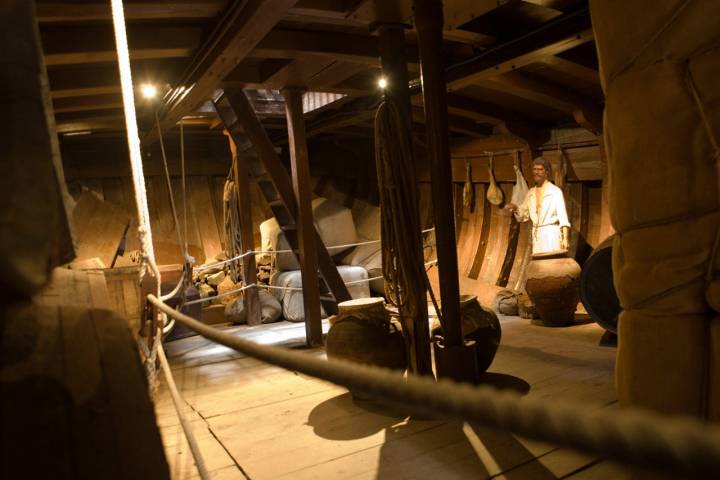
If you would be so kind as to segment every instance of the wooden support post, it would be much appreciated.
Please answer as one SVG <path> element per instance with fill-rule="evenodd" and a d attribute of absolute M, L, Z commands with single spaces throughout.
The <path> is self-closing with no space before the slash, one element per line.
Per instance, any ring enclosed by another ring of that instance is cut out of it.
<path fill-rule="evenodd" d="M 440 0 L 414 0 L 413 4 L 421 58 L 421 74 L 424 105 L 426 118 L 428 153 L 431 171 L 433 208 L 436 230 L 438 265 L 443 316 L 446 322 L 444 326 L 446 345 L 462 345 L 459 308 L 459 283 L 457 267 L 457 256 L 454 226 L 446 214 L 453 210 L 452 187 L 452 177 L 448 137 L 447 114 L 447 98 L 444 67 L 441 57 L 442 53 L 442 35 L 443 19 L 442 4 Z"/>
<path fill-rule="evenodd" d="M 254 250 L 254 241 L 250 191 L 249 169 L 246 160 L 238 157 L 237 148 L 231 136 L 228 135 L 232 157 L 234 183 L 236 191 L 241 248 L 242 253 Z M 257 288 L 251 288 L 243 292 L 243 302 L 248 325 L 261 325 L 261 311 Z M 245 285 L 257 284 L 257 272 L 255 255 L 250 255 L 242 258 L 242 274 Z"/>
<path fill-rule="evenodd" d="M 302 104 L 302 89 L 296 88 L 285 88 L 281 92 L 285 99 L 290 151 L 292 182 L 298 209 L 298 215 L 297 228 L 303 292 L 303 301 L 307 343 L 311 346 L 323 345 L 320 309 L 320 295 L 318 271 L 318 260 L 315 242 L 315 232 L 312 215 L 311 194 L 311 183 Z"/>
<path fill-rule="evenodd" d="M 444 347 L 436 351 L 438 376 L 448 376 L 460 380 L 475 381 L 477 377 L 474 349 L 467 347 L 462 336 L 459 297 L 459 284 L 454 219 L 449 213 L 453 211 L 452 178 L 448 133 L 447 90 L 442 54 L 443 13 L 441 0 L 412 0 L 420 52 L 422 87 L 427 130 L 427 140 L 432 182 L 432 193 L 437 253 L 444 338 Z"/>
<path fill-rule="evenodd" d="M 382 71 L 387 83 L 385 91 L 385 97 L 393 100 L 407 126 L 396 132 L 397 136 L 411 135 L 412 129 L 410 100 L 408 86 L 407 63 L 405 53 L 405 42 L 404 27 L 398 23 L 380 24 L 379 31 L 379 41 Z M 424 290 L 416 295 L 418 304 L 399 308 L 408 350 L 409 371 L 414 374 L 425 375 L 432 375 L 432 363 L 430 345 L 426 295 Z M 412 239 L 402 239 L 409 242 L 413 241 L 418 242 L 418 252 L 422 252 L 421 241 L 420 222 L 418 216 L 413 223 L 418 226 L 418 230 Z M 421 253 L 416 260 L 418 268 L 423 268 L 424 259 Z M 414 319 L 404 314 L 405 309 L 418 312 Z M 415 180 L 415 171 L 409 171 L 404 173 Z M 413 140 L 407 137 L 406 142 L 410 146 Z M 416 188 L 416 181 L 412 181 L 413 187 Z M 417 199 L 417 192 L 413 196 Z"/>

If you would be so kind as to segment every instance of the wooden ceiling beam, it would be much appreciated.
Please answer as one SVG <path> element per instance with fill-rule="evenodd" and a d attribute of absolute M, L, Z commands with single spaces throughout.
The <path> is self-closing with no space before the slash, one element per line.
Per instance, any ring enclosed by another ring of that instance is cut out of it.
<path fill-rule="evenodd" d="M 105 130 L 123 130 L 125 127 L 125 121 L 124 117 L 121 113 L 117 115 L 108 115 L 78 119 L 56 120 L 56 130 L 58 134 L 64 134 L 80 132 L 85 132 Z"/>
<path fill-rule="evenodd" d="M 327 66 L 332 64 L 333 60 L 327 57 L 321 56 L 304 56 L 301 58 L 294 59 L 263 81 L 264 88 L 276 89 L 279 90 L 289 85 L 296 85 L 307 86 L 310 80 L 315 74 L 324 70 Z"/>
<path fill-rule="evenodd" d="M 120 93 L 120 83 L 117 65 L 111 64 L 90 65 L 78 65 L 48 68 L 48 76 L 52 99 Z M 151 62 L 143 61 L 132 61 L 131 66 L 133 73 L 133 79 L 136 85 L 147 82 L 159 85 L 166 84 L 182 72 L 184 62 L 180 59 L 159 59 Z"/>
<path fill-rule="evenodd" d="M 460 133 L 471 136 L 483 138 L 492 134 L 493 130 L 491 126 L 480 124 L 471 119 L 462 117 L 448 115 L 448 129 L 453 132 Z M 419 123 L 425 123 L 425 115 L 423 107 L 413 106 L 412 109 L 412 121 Z"/>
<path fill-rule="evenodd" d="M 109 25 L 91 25 L 66 27 L 49 26 L 42 29 L 41 33 L 45 62 L 47 66 L 107 62 L 117 62 L 114 37 L 112 29 Z M 191 55 L 202 39 L 202 29 L 197 27 L 179 27 L 166 25 L 162 26 L 131 25 L 127 28 L 131 60 L 187 57 Z"/>
<path fill-rule="evenodd" d="M 254 58 L 248 58 L 246 61 L 242 62 L 229 73 L 222 82 L 222 86 L 237 88 L 252 88 L 261 89 L 265 88 L 264 83 L 275 75 L 293 61 L 289 59 L 276 59 L 272 58 L 259 60 Z"/>
<path fill-rule="evenodd" d="M 298 0 L 249 0 L 245 2 L 237 2 L 236 10 L 229 12 L 228 29 L 217 42 L 210 43 L 209 51 L 203 52 L 203 59 L 196 65 L 198 74 L 179 80 L 178 84 L 187 82 L 191 88 L 174 103 L 164 105 L 165 112 L 160 121 L 160 129 L 167 130 L 173 128 L 182 117 L 211 97 L 224 78 L 245 58 L 251 53 L 261 39 L 265 37 L 291 7 L 296 4 Z M 154 126 L 144 139 L 144 143 L 154 143 L 158 138 L 158 129 Z"/>
<path fill-rule="evenodd" d="M 335 61 L 322 70 L 314 74 L 308 81 L 308 88 L 315 90 L 322 90 L 335 87 L 339 84 L 357 74 L 367 70 L 367 66 L 360 64 L 341 61 Z"/>
<path fill-rule="evenodd" d="M 499 46 L 491 48 L 474 58 L 449 69 L 447 73 L 447 83 L 449 91 L 454 91 L 491 78 L 517 69 L 534 62 L 540 61 L 544 58 L 557 54 L 593 40 L 593 34 L 590 21 L 589 10 L 586 8 L 572 13 L 563 15 L 544 24 L 532 32 Z"/>
<path fill-rule="evenodd" d="M 443 36 L 445 40 L 465 43 L 478 47 L 488 46 L 495 41 L 494 37 L 457 28 L 465 23 L 494 9 L 504 2 L 518 0 L 443 0 L 444 15 Z M 347 20 L 370 26 L 375 23 L 385 21 L 404 22 L 412 26 L 412 2 L 400 2 L 388 0 L 365 0 L 356 5 L 346 16 Z"/>
<path fill-rule="evenodd" d="M 112 62 L 117 62 L 117 57 L 114 51 L 106 50 L 102 51 L 80 51 L 49 54 L 45 56 L 47 66 Z M 158 48 L 154 49 L 134 49 L 130 51 L 130 60 L 147 60 L 167 58 L 178 58 L 189 57 L 192 53 L 192 49 L 188 48 Z"/>
<path fill-rule="evenodd" d="M 509 41 L 490 49 L 485 53 L 448 71 L 448 86 L 452 90 L 495 77 L 506 71 L 526 65 L 592 40 L 592 32 L 587 9 L 562 16 L 517 39 Z M 483 137 L 490 127 L 477 124 L 486 122 L 499 128 L 530 132 L 539 128 L 521 114 L 506 110 L 501 107 L 454 93 L 448 95 L 448 109 L 456 114 L 451 130 Z M 544 84 L 540 85 L 523 77 L 517 79 L 513 72 L 502 79 L 513 85 L 513 90 L 525 92 L 519 96 L 551 107 L 573 116 L 577 110 L 589 113 L 585 117 L 596 118 L 597 106 L 587 99 L 563 89 Z M 365 120 L 361 114 L 354 120 L 351 105 L 345 113 L 339 112 L 331 117 L 317 119 L 318 127 L 329 130 L 359 123 Z M 461 116 L 476 120 L 472 126 L 467 122 L 461 123 Z M 419 94 L 419 86 L 412 91 Z M 366 91 L 370 85 L 361 85 Z"/>
<path fill-rule="evenodd" d="M 578 0 L 523 0 L 524 3 L 528 3 L 563 12 L 568 10 L 574 7 L 579 3 Z"/>
<path fill-rule="evenodd" d="M 448 93 L 447 100 L 449 112 L 464 116 L 468 116 L 477 120 L 483 123 L 498 124 L 507 122 L 521 124 L 532 124 L 531 120 L 519 113 L 507 109 L 501 106 L 455 93 Z"/>
<path fill-rule="evenodd" d="M 363 123 L 374 118 L 375 114 L 375 110 L 369 110 L 365 111 L 356 111 L 334 112 L 323 118 L 321 118 L 308 124 L 307 133 L 308 137 L 317 135 L 326 132 Z"/>
<path fill-rule="evenodd" d="M 345 18 L 349 6 L 352 2 L 337 0 L 299 0 L 297 4 L 288 11 L 288 15 L 293 16 L 309 16 L 327 18 L 334 18 L 341 19 Z"/>
<path fill-rule="evenodd" d="M 265 38 L 263 38 L 258 44 L 252 55 L 256 57 L 269 58 L 296 58 L 300 55 L 319 55 L 331 57 L 335 60 L 372 66 L 379 66 L 379 53 L 377 36 L 351 34 L 336 32 L 320 32 L 314 31 L 282 29 L 273 29 Z M 407 51 L 410 69 L 417 69 L 417 62 L 418 54 L 415 48 L 408 46 Z"/>
<path fill-rule="evenodd" d="M 228 3 L 224 0 L 181 0 L 173 2 L 154 1 L 134 2 L 125 2 L 124 8 L 125 18 L 130 20 L 203 19 L 212 19 L 218 17 Z M 59 1 L 50 1 L 38 0 L 36 8 L 36 18 L 41 23 L 101 21 L 112 20 L 110 2 L 104 1 L 87 2 Z"/>
<path fill-rule="evenodd" d="M 520 72 L 510 72 L 490 80 L 487 84 L 490 88 L 499 90 L 554 109 L 573 116 L 578 109 L 593 118 L 601 117 L 602 107 L 589 99 L 567 89 L 567 88 L 532 78 Z"/>
<path fill-rule="evenodd" d="M 53 101 L 53 111 L 57 114 L 72 112 L 99 110 L 103 109 L 123 108 L 122 99 L 121 94 L 102 94 L 100 95 L 85 96 L 73 98 L 58 98 Z"/>
<path fill-rule="evenodd" d="M 585 82 L 600 85 L 599 73 L 597 70 L 561 57 L 555 56 L 550 56 L 542 59 L 542 63 L 547 65 L 561 72 L 569 77 L 581 80 Z"/>

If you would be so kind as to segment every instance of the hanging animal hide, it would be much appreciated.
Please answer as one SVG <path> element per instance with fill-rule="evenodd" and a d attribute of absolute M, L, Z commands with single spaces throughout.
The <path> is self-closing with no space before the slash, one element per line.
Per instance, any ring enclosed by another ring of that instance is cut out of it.
<path fill-rule="evenodd" d="M 465 207 L 469 207 L 470 213 L 474 213 L 475 205 L 475 191 L 474 186 L 472 183 L 472 171 L 470 162 L 466 159 L 466 178 L 463 190 L 463 204 Z"/>
<path fill-rule="evenodd" d="M 504 199 L 504 196 L 502 191 L 495 181 L 493 170 L 493 158 L 494 157 L 490 156 L 488 167 L 490 183 L 486 196 L 488 201 L 492 204 L 498 206 L 502 204 Z"/>
<path fill-rule="evenodd" d="M 529 189 L 526 181 L 522 174 L 519 164 L 519 159 L 516 152 L 516 162 L 513 167 L 515 171 L 516 175 L 516 182 L 512 190 L 511 199 L 511 203 L 517 206 L 521 205 L 525 199 L 527 195 Z"/>

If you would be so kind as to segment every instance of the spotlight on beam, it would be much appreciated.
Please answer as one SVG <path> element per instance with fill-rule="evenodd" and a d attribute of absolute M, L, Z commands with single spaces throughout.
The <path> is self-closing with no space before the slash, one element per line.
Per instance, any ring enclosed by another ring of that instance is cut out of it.
<path fill-rule="evenodd" d="M 158 92 L 156 87 L 154 85 L 150 84 L 143 84 L 141 87 L 141 93 L 143 97 L 144 98 L 149 100 L 155 98 Z"/>
<path fill-rule="evenodd" d="M 384 77 L 380 77 L 378 81 L 378 85 L 380 89 L 385 89 L 387 86 L 387 81 Z"/>

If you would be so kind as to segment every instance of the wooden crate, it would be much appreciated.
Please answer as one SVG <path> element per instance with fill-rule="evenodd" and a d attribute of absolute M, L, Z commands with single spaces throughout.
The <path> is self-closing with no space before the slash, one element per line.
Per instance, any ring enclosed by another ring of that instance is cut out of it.
<path fill-rule="evenodd" d="M 129 266 L 107 269 L 101 269 L 105 276 L 111 309 L 121 317 L 126 319 L 131 330 L 134 336 L 137 337 L 139 330 L 143 305 L 139 281 L 140 266 Z"/>

